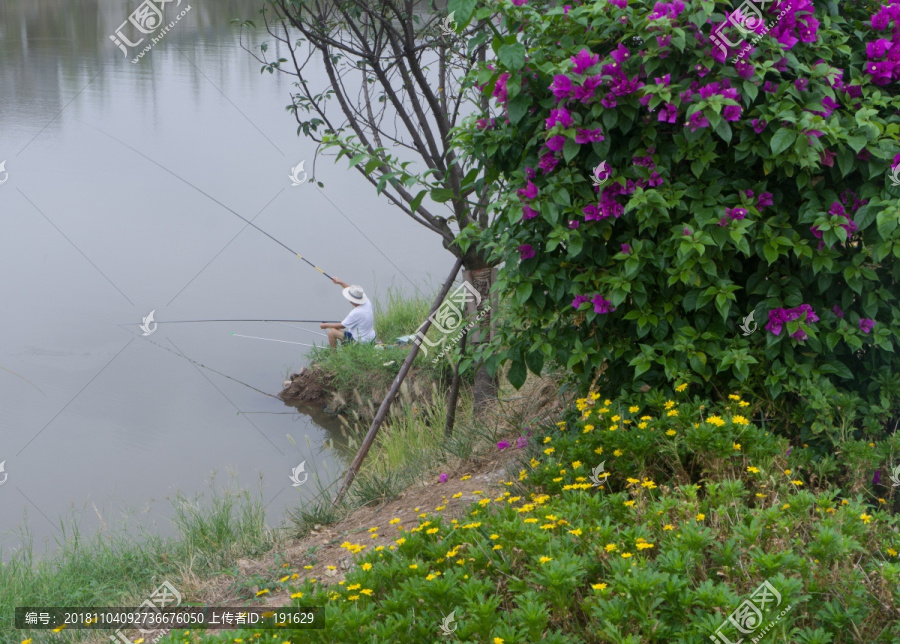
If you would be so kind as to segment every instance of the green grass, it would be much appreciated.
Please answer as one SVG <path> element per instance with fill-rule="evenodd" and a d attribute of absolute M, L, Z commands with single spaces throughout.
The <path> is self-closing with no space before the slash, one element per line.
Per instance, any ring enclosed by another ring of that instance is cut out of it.
<path fill-rule="evenodd" d="M 178 494 L 173 500 L 173 523 L 177 530 L 175 538 L 165 538 L 148 533 L 145 529 L 130 530 L 123 524 L 101 534 L 84 535 L 74 518 L 61 520 L 62 537 L 56 538 L 56 550 L 45 556 L 36 556 L 32 537 L 25 530 L 21 535 L 24 546 L 0 565 L 0 606 L 11 608 L 0 612 L 0 644 L 18 644 L 29 636 L 37 642 L 49 641 L 49 631 L 41 631 L 31 635 L 13 629 L 13 606 L 47 606 L 80 607 L 141 604 L 163 581 L 169 580 L 176 588 L 183 587 L 182 580 L 208 576 L 226 571 L 237 559 L 266 553 L 276 542 L 276 535 L 266 526 L 261 495 L 255 497 L 245 490 L 218 489 L 211 486 L 210 494 L 202 494 L 190 499 Z M 54 642 L 77 641 L 89 631 L 65 632 L 52 636 Z"/>

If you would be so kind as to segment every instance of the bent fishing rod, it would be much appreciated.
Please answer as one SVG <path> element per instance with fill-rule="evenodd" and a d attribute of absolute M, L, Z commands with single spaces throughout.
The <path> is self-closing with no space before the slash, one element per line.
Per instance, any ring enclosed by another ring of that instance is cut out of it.
<path fill-rule="evenodd" d="M 185 179 L 154 160 L 143 153 L 114 136 L 94 127 L 99 131 L 127 147 L 144 158 L 202 194 L 227 210 L 257 230 L 271 239 L 329 279 L 333 280 L 334 278 L 320 268 L 292 249 L 229 207 Z"/>

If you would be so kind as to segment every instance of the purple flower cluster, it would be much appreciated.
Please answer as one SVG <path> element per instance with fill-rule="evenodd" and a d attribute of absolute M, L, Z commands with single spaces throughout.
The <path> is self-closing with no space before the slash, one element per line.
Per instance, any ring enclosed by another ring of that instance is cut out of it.
<path fill-rule="evenodd" d="M 727 99 L 739 101 L 738 90 L 732 87 L 730 79 L 725 79 L 703 85 L 699 81 L 695 81 L 684 91 L 679 94 L 682 105 L 699 99 L 708 99 L 715 95 L 719 95 Z M 710 127 L 710 123 L 702 111 L 698 110 L 688 117 L 685 126 L 690 128 L 693 133 L 698 129 Z M 726 121 L 739 121 L 742 114 L 742 107 L 738 105 L 727 105 L 723 108 L 722 115 Z"/>
<path fill-rule="evenodd" d="M 656 2 L 649 18 L 651 20 L 655 20 L 663 18 L 667 18 L 674 21 L 676 19 L 685 11 L 685 4 L 680 0 L 675 0 L 672 2 Z"/>
<path fill-rule="evenodd" d="M 811 324 L 820 320 L 810 304 L 802 304 L 799 306 L 791 309 L 777 308 L 770 311 L 768 315 L 769 319 L 766 329 L 775 335 L 780 335 L 783 327 L 787 322 L 798 320 L 806 313 L 806 323 Z M 806 340 L 808 336 L 802 329 L 799 329 L 791 335 L 792 338 L 801 341 Z"/>
<path fill-rule="evenodd" d="M 859 327 L 865 334 L 869 334 L 875 326 L 875 320 L 867 318 L 862 318 L 859 322 Z"/>
<path fill-rule="evenodd" d="M 872 82 L 877 85 L 883 86 L 900 79 L 900 0 L 883 0 L 882 8 L 871 17 L 871 28 L 877 32 L 891 31 L 890 38 L 880 36 L 875 41 L 867 43 L 866 50 L 868 60 L 865 67 L 866 72 L 872 77 Z"/>
<path fill-rule="evenodd" d="M 612 306 L 611 302 L 599 294 L 595 294 L 593 297 L 586 295 L 577 295 L 572 303 L 573 308 L 578 309 L 584 302 L 591 302 L 594 307 L 594 312 L 597 314 L 607 314 L 615 311 L 615 307 Z"/>

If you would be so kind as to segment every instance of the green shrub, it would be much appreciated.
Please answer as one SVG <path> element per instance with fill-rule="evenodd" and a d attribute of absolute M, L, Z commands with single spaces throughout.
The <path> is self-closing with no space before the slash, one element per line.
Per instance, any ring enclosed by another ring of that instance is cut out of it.
<path fill-rule="evenodd" d="M 900 399 L 900 358 L 894 350 L 900 331 L 900 205 L 900 190 L 887 180 L 891 164 L 899 161 L 900 103 L 893 78 L 872 78 L 866 46 L 883 37 L 899 50 L 898 20 L 879 32 L 871 20 L 881 3 L 793 3 L 783 21 L 758 43 L 745 62 L 726 63 L 709 42 L 709 33 L 738 3 L 705 1 L 670 4 L 625 0 L 560 6 L 553 2 L 501 3 L 494 8 L 502 20 L 492 42 L 498 57 L 472 74 L 486 96 L 497 98 L 496 107 L 477 113 L 456 138 L 464 153 L 482 161 L 489 176 L 509 183 L 510 193 L 495 205 L 501 215 L 482 238 L 504 265 L 498 287 L 520 321 L 499 333 L 491 365 L 509 361 L 509 379 L 516 385 L 551 361 L 572 370 L 585 388 L 600 371 L 613 386 L 635 381 L 654 386 L 683 379 L 722 392 L 740 386 L 771 402 L 767 408 L 787 428 L 800 428 L 803 440 L 831 449 L 825 431 L 846 421 L 857 436 L 877 435 L 895 427 Z M 603 161 L 612 173 L 598 190 L 591 177 Z M 752 312 L 759 329 L 745 336 L 738 325 Z M 786 4 L 769 3 L 768 21 Z M 779 42 L 794 37 L 789 50 Z"/>
<path fill-rule="evenodd" d="M 453 612 L 456 642 L 706 642 L 733 611 L 766 581 L 782 596 L 778 611 L 765 612 L 766 623 L 778 616 L 771 641 L 812 642 L 894 642 L 900 638 L 900 623 L 894 618 L 900 602 L 897 519 L 887 511 L 893 488 L 880 503 L 870 485 L 847 494 L 833 483 L 850 479 L 819 479 L 810 471 L 808 449 L 790 450 L 786 441 L 748 422 L 750 405 L 735 395 L 722 404 L 650 394 L 603 401 L 595 394 L 579 401 L 558 426 L 545 428 L 523 451 L 521 468 L 502 494 L 473 503 L 465 517 L 447 522 L 438 509 L 423 514 L 417 527 L 399 533 L 387 518 L 378 529 L 398 537 L 388 549 L 345 541 L 357 564 L 341 583 L 326 587 L 323 580 L 291 579 L 279 568 L 265 588 L 289 590 L 295 606 L 320 606 L 324 630 L 278 632 L 277 642 L 420 642 L 441 640 L 441 622 Z M 249 642 L 272 631 L 246 630 L 205 638 L 199 632 L 163 641 Z M 884 444 L 860 445 L 876 454 L 898 449 L 897 438 Z M 736 630 L 722 631 L 735 642 Z"/>

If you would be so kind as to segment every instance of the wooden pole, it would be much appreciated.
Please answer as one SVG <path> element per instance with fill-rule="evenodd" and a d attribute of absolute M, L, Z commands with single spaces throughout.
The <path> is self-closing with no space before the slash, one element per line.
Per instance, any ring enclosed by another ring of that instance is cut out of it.
<path fill-rule="evenodd" d="M 341 502 L 371 446 L 383 421 L 386 417 L 391 404 L 410 369 L 421 345 L 413 343 L 408 355 L 385 397 L 362 443 L 334 500 L 333 505 L 337 505 Z M 442 303 L 449 291 L 463 263 L 463 259 L 458 259 L 437 297 L 425 322 L 419 329 L 423 335 L 427 333 L 432 323 L 431 319 Z"/>

